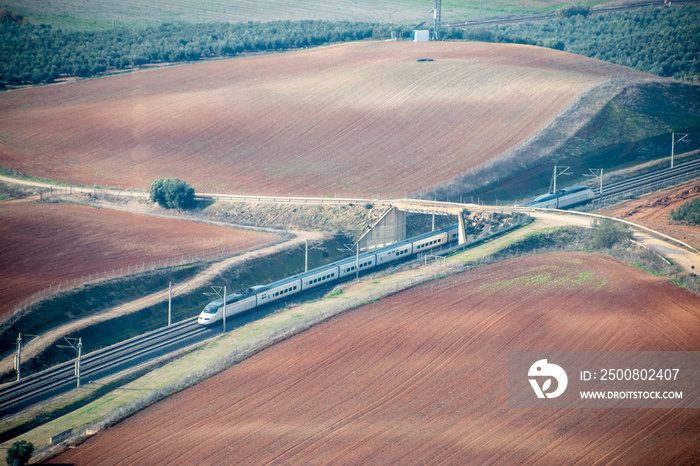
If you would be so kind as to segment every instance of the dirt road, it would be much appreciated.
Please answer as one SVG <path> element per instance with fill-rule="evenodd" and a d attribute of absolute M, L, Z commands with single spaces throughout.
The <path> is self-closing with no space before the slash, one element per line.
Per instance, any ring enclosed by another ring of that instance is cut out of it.
<path fill-rule="evenodd" d="M 700 266 L 700 253 L 694 248 L 682 242 L 655 230 L 627 221 L 622 221 L 633 228 L 633 240 L 646 247 L 676 264 L 686 273 L 692 273 L 692 266 Z M 555 224 L 579 226 L 587 227 L 592 225 L 596 218 L 603 218 L 602 216 L 594 215 L 587 215 L 564 213 L 532 212 L 532 215 L 536 218 L 546 220 Z"/>

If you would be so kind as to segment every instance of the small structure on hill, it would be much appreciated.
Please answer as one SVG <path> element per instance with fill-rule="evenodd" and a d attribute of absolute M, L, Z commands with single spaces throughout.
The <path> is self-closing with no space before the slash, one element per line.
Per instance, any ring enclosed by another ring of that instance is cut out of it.
<path fill-rule="evenodd" d="M 414 42 L 425 42 L 429 41 L 429 39 L 430 35 L 429 30 L 413 30 L 412 33 L 412 37 Z"/>

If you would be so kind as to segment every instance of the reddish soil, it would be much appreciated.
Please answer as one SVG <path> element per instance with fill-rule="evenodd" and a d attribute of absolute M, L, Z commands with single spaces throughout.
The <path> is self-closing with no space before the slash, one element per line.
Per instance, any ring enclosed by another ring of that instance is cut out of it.
<path fill-rule="evenodd" d="M 598 211 L 597 213 L 629 221 L 653 229 L 682 241 L 700 250 L 700 227 L 679 224 L 670 219 L 670 211 L 700 195 L 700 181 L 693 182 L 661 191 Z"/>
<path fill-rule="evenodd" d="M 6 317 L 15 306 L 34 293 L 62 281 L 86 278 L 90 275 L 145 263 L 224 246 L 230 249 L 243 242 L 264 239 L 268 234 L 191 222 L 74 205 L 3 202 L 0 206 L 0 238 L 0 320 Z"/>
<path fill-rule="evenodd" d="M 0 165 L 37 176 L 81 184 L 147 189 L 153 180 L 164 177 L 183 178 L 200 192 L 226 192 L 280 195 L 381 194 L 396 197 L 444 182 L 491 159 L 532 135 L 589 88 L 610 78 L 647 76 L 629 69 L 546 48 L 507 44 L 463 43 L 363 42 L 292 52 L 179 66 L 0 94 Z"/>
<path fill-rule="evenodd" d="M 507 398 L 507 351 L 552 350 L 563 351 L 700 350 L 700 298 L 667 282 L 605 256 L 580 254 L 547 254 L 520 258 L 433 281 L 347 313 L 267 349 L 223 373 L 148 408 L 53 459 L 56 464 L 329 464 L 422 464 L 433 463 L 470 464 L 496 463 L 581 464 L 607 463 L 640 464 L 686 464 L 696 462 L 700 435 L 700 413 L 693 409 L 509 409 Z"/>

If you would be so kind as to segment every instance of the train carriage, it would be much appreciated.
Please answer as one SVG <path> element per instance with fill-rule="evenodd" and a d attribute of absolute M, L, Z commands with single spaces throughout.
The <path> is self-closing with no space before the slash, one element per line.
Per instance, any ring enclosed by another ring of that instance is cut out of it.
<path fill-rule="evenodd" d="M 376 266 L 376 258 L 375 254 L 363 254 L 358 257 L 352 257 L 339 261 L 338 265 L 340 272 L 340 278 L 342 278 L 357 273 L 357 271 L 362 272 Z"/>
<path fill-rule="evenodd" d="M 257 300 L 255 292 L 249 289 L 242 293 L 237 293 L 227 296 L 226 303 L 226 315 L 227 319 L 232 316 L 252 310 L 257 306 Z M 223 319 L 223 297 L 208 304 L 198 318 L 198 324 L 205 325 Z"/>
<path fill-rule="evenodd" d="M 305 291 L 331 282 L 339 279 L 339 267 L 336 265 L 318 268 L 305 273 L 300 277 L 301 281 L 301 291 Z"/>
<path fill-rule="evenodd" d="M 448 232 L 441 230 L 429 233 L 420 236 L 412 240 L 412 245 L 413 253 L 416 254 L 441 246 L 447 244 L 448 238 Z"/>
<path fill-rule="evenodd" d="M 377 267 L 407 258 L 419 252 L 432 250 L 458 238 L 458 229 L 457 224 L 443 229 L 424 234 L 414 238 L 353 257 L 346 258 L 310 271 L 266 285 L 254 287 L 227 300 L 227 317 L 259 307 L 341 279 L 361 272 L 365 272 Z M 210 325 L 222 319 L 221 307 L 224 301 L 220 299 L 209 303 L 201 313 L 198 322 L 203 325 Z"/>
<path fill-rule="evenodd" d="M 587 203 L 592 200 L 595 196 L 592 190 L 583 186 L 574 186 L 559 190 L 554 193 L 548 193 L 539 196 L 532 201 L 525 204 L 525 206 L 530 207 L 544 208 L 563 209 Z"/>
<path fill-rule="evenodd" d="M 412 254 L 412 248 L 411 243 L 406 242 L 402 242 L 383 249 L 375 253 L 377 265 L 382 265 L 405 258 Z"/>
<path fill-rule="evenodd" d="M 258 293 L 257 296 L 257 306 L 262 306 L 275 301 L 292 296 L 301 292 L 301 279 L 298 277 L 292 277 L 274 283 L 270 285 L 269 289 Z"/>

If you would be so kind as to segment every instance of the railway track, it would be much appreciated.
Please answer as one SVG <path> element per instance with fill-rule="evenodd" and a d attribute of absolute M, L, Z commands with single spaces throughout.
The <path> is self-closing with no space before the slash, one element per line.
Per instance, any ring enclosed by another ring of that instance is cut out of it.
<path fill-rule="evenodd" d="M 81 381 L 104 376 L 122 369 L 129 365 L 136 365 L 185 345 L 199 341 L 218 332 L 214 330 L 203 328 L 196 323 L 197 317 L 193 317 L 180 322 L 87 354 L 81 358 L 80 371 Z M 74 388 L 77 384 L 75 369 L 75 359 L 52 367 L 41 372 L 30 375 L 17 382 L 13 382 L 0 387 L 0 418 L 16 412 L 31 404 Z"/>
<path fill-rule="evenodd" d="M 175 324 L 87 354 L 81 358 L 80 373 L 82 381 L 99 378 L 127 367 L 139 364 L 176 349 L 206 339 L 220 331 L 216 329 L 210 329 L 199 326 L 196 321 L 197 317 L 193 317 Z M 39 401 L 67 391 L 77 385 L 74 360 L 28 376 L 17 382 L 13 382 L 0 387 L 0 417 L 11 414 Z M 603 200 L 625 195 L 640 189 L 660 183 L 672 183 L 677 179 L 684 177 L 700 177 L 700 159 L 662 170 L 604 186 L 602 194 Z M 600 190 L 594 189 L 595 196 L 601 196 Z"/>
<path fill-rule="evenodd" d="M 691 179 L 700 177 L 700 159 L 677 165 L 672 168 L 668 168 L 644 175 L 603 186 L 602 195 L 599 188 L 593 189 L 596 198 L 595 202 L 603 202 L 633 194 L 639 194 L 640 190 L 660 189 L 661 187 L 674 185 Z"/>

